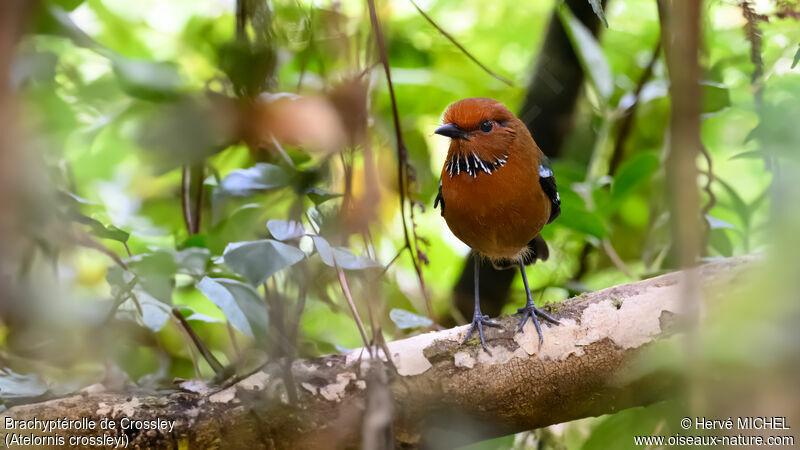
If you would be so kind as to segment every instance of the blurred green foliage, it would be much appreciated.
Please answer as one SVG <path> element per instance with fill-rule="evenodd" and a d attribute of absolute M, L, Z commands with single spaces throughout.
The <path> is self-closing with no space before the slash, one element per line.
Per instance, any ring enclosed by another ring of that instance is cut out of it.
<path fill-rule="evenodd" d="M 172 314 L 181 314 L 219 362 L 245 370 L 286 349 L 278 341 L 297 338 L 296 355 L 313 356 L 363 345 L 344 300 L 339 273 L 344 274 L 364 320 L 380 327 L 390 340 L 431 326 L 419 284 L 406 252 L 393 260 L 402 245 L 391 105 L 362 2 L 275 2 L 248 10 L 250 22 L 238 39 L 232 2 L 84 0 L 43 0 L 32 30 L 21 43 L 12 79 L 22 98 L 27 146 L 40 154 L 48 174 L 38 181 L 45 205 L 31 213 L 30 242 L 19 280 L 31 297 L 26 309 L 4 322 L 1 342 L 11 371 L 0 377 L 6 404 L 68 392 L 116 373 L 147 386 L 168 385 L 174 377 L 214 376 Z M 554 165 L 563 203 L 561 218 L 543 230 L 553 257 L 531 269 L 531 281 L 545 302 L 557 302 L 578 291 L 598 289 L 668 271 L 672 244 L 664 195 L 665 134 L 669 115 L 668 75 L 660 55 L 636 99 L 636 85 L 660 36 L 655 1 L 610 0 L 599 43 L 557 2 L 490 2 L 441 0 L 420 5 L 476 57 L 515 84 L 509 87 L 482 71 L 435 30 L 404 0 L 379 4 L 409 160 L 415 231 L 424 241 L 426 287 L 437 318 L 451 314 L 450 292 L 468 250 L 452 236 L 431 205 L 448 142 L 432 134 L 446 105 L 463 97 L 490 96 L 518 110 L 551 12 L 555 7 L 588 76 L 572 135 Z M 729 2 L 709 2 L 705 10 L 702 64 L 705 68 L 702 138 L 713 164 L 697 159 L 714 199 L 703 193 L 709 231 L 705 259 L 741 255 L 762 249 L 767 244 L 772 155 L 795 157 L 798 142 L 797 107 L 800 96 L 800 27 L 790 17 L 762 23 L 765 98 L 755 99 L 751 78 L 754 68 L 740 8 Z M 622 430 L 651 433 L 660 415 L 632 410 L 576 425 L 556 437 L 571 448 L 612 448 Z M 347 143 L 331 152 L 290 138 L 325 129 L 327 108 L 337 111 Z M 611 174 L 609 165 L 621 122 L 633 102 L 639 104 L 619 167 Z M 289 93 L 324 100 L 299 111 L 269 109 Z M 519 436 L 482 444 L 482 448 L 524 447 Z M 512 299 L 521 304 L 524 291 L 519 283 Z M 281 119 L 287 117 L 300 128 L 289 132 Z M 368 117 L 349 122 L 362 107 Z M 613 263 L 608 248 L 617 253 L 623 263 Z M 195 230 L 186 228 L 195 213 Z"/>

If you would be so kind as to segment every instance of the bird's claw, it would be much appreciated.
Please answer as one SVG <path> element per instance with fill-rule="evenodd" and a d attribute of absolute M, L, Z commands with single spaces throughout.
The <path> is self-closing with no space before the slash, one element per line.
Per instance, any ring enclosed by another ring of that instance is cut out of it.
<path fill-rule="evenodd" d="M 490 321 L 488 315 L 483 315 L 478 312 L 473 315 L 472 322 L 470 328 L 461 342 L 462 345 L 467 341 L 477 327 L 479 333 L 481 344 L 484 350 L 489 351 L 485 343 L 483 331 L 483 325 L 495 327 L 500 327 L 500 324 Z"/>
<path fill-rule="evenodd" d="M 518 309 L 518 313 L 522 313 L 523 316 L 517 331 L 522 331 L 523 328 L 528 319 L 531 318 L 533 322 L 537 332 L 539 340 L 539 346 L 541 347 L 543 340 L 543 336 L 537 316 L 540 316 L 544 319 L 554 324 L 558 325 L 560 322 L 538 308 L 530 301 L 526 306 Z"/>

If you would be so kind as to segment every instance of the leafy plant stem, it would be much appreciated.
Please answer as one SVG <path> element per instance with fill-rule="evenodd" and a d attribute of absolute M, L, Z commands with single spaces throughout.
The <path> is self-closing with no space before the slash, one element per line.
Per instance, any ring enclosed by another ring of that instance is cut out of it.
<path fill-rule="evenodd" d="M 367 0 L 370 16 L 371 25 L 376 39 L 380 59 L 384 69 L 391 101 L 393 121 L 397 144 L 398 164 L 398 180 L 401 220 L 402 222 L 405 247 L 409 252 L 420 286 L 430 318 L 433 320 L 431 301 L 426 290 L 423 276 L 419 261 L 413 250 L 416 246 L 412 246 L 405 214 L 405 207 L 408 195 L 408 152 L 403 140 L 397 104 L 391 76 L 391 72 L 385 43 L 377 13 L 374 0 Z"/>

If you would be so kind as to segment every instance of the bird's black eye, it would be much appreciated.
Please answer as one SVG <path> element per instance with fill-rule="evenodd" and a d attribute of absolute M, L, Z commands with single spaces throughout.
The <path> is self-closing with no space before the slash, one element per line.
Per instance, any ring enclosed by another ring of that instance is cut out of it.
<path fill-rule="evenodd" d="M 490 119 L 486 121 L 482 122 L 480 126 L 480 130 L 485 133 L 487 133 L 491 131 L 493 127 L 493 123 Z"/>

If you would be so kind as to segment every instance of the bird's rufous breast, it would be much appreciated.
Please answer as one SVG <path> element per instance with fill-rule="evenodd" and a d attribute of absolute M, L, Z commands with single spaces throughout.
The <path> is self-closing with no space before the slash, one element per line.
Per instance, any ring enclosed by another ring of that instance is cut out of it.
<path fill-rule="evenodd" d="M 528 242 L 537 236 L 546 223 L 550 213 L 550 202 L 539 186 L 538 161 L 539 149 L 535 147 L 532 151 L 519 151 L 510 153 L 504 165 L 491 173 L 480 172 L 475 176 L 464 173 L 451 176 L 447 170 L 442 170 L 442 193 L 445 205 L 444 217 L 453 234 L 483 256 L 492 259 L 518 259 L 527 248 Z"/>

